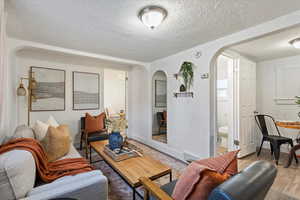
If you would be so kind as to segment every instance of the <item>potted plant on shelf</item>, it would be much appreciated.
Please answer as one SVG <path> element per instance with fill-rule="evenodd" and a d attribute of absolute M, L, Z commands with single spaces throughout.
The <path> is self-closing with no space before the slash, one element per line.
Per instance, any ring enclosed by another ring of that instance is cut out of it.
<path fill-rule="evenodd" d="M 109 133 L 109 148 L 112 150 L 119 149 L 119 151 L 122 147 L 126 139 L 125 129 L 126 130 L 128 126 L 128 123 L 125 117 L 126 116 L 120 115 L 120 117 L 118 118 L 108 118 L 106 122 L 106 125 Z"/>
<path fill-rule="evenodd" d="M 185 89 L 187 90 L 185 91 L 189 91 L 192 84 L 193 84 L 194 74 L 193 70 L 193 66 L 192 62 L 185 61 L 181 66 L 179 73 L 183 80 Z M 181 92 L 183 89 L 183 87 L 181 87 Z"/>

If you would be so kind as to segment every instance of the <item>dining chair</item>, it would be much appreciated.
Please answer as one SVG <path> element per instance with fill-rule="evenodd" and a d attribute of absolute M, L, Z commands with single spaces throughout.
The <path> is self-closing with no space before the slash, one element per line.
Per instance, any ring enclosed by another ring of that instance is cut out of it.
<path fill-rule="evenodd" d="M 293 140 L 290 138 L 282 136 L 281 135 L 273 117 L 269 115 L 262 114 L 256 115 L 255 116 L 255 120 L 261 132 L 263 137 L 262 138 L 261 144 L 258 153 L 257 151 L 257 156 L 259 156 L 261 152 L 262 147 L 264 142 L 266 141 L 270 142 L 271 155 L 275 154 L 274 155 L 276 163 L 277 166 L 278 164 L 278 163 L 280 155 L 280 146 L 283 144 L 290 144 L 292 148 L 293 146 Z M 269 134 L 269 132 L 266 119 L 272 123 L 275 127 L 277 134 L 276 136 L 274 133 Z M 294 156 L 298 164 L 298 162 L 297 157 L 295 153 Z"/>

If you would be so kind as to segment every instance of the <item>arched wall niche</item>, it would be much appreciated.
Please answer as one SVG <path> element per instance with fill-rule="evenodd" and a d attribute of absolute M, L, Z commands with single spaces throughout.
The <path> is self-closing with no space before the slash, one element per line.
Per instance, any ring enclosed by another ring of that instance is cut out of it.
<path fill-rule="evenodd" d="M 152 93 L 151 98 L 152 98 L 151 109 L 152 128 L 152 132 L 151 134 L 152 140 L 163 143 L 167 144 L 167 137 L 168 133 L 167 128 L 167 92 L 167 86 L 168 82 L 167 78 L 167 74 L 165 71 L 161 70 L 156 70 L 152 75 L 152 81 L 151 85 L 152 89 Z"/>

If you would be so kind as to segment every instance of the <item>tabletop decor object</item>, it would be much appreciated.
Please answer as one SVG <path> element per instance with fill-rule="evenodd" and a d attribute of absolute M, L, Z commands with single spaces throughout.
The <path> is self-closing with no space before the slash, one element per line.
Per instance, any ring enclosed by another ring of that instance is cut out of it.
<path fill-rule="evenodd" d="M 120 118 L 108 118 L 106 122 L 106 127 L 108 128 L 109 136 L 109 146 L 111 150 L 120 149 L 122 149 L 123 144 L 127 137 L 126 136 L 125 131 L 127 127 L 128 122 L 127 121 L 125 115 L 120 115 Z M 120 134 L 123 133 L 123 136 Z"/>
<path fill-rule="evenodd" d="M 104 152 L 109 156 L 115 161 L 117 162 L 131 158 L 140 156 L 140 155 L 136 150 L 125 147 L 124 147 L 121 149 L 117 148 L 113 150 L 111 149 L 110 145 L 106 145 L 104 148 Z"/>

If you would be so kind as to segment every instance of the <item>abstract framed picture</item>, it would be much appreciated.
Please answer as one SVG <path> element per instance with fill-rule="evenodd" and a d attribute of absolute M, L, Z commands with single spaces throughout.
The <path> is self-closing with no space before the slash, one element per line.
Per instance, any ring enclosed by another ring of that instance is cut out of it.
<path fill-rule="evenodd" d="M 167 81 L 163 80 L 155 80 L 155 107 L 167 107 Z"/>
<path fill-rule="evenodd" d="M 32 76 L 33 76 L 37 83 L 36 88 L 32 89 L 30 111 L 65 111 L 65 72 L 64 70 L 48 68 L 40 67 L 32 67 L 30 68 Z"/>
<path fill-rule="evenodd" d="M 94 110 L 99 109 L 99 92 L 100 78 L 99 74 L 95 73 L 82 72 L 78 72 L 74 71 L 73 74 L 73 110 Z"/>

